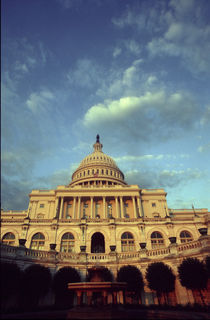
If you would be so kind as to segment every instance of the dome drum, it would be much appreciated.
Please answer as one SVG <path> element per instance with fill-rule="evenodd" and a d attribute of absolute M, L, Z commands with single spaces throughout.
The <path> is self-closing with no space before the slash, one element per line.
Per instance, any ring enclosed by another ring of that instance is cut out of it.
<path fill-rule="evenodd" d="M 109 183 L 114 184 L 127 185 L 124 179 L 124 175 L 121 171 L 117 166 L 113 159 L 102 152 L 102 145 L 99 140 L 99 136 L 97 134 L 97 139 L 94 145 L 94 152 L 84 158 L 80 164 L 77 170 L 73 173 L 72 177 L 72 181 L 69 186 L 71 186 L 84 184 L 85 182 L 98 181 L 111 182 Z"/>

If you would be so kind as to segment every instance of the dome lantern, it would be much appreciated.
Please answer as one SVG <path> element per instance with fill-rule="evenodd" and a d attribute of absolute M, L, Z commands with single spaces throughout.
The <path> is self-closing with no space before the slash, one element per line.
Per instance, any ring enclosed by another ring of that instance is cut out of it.
<path fill-rule="evenodd" d="M 100 142 L 100 138 L 99 134 L 97 134 L 96 139 L 96 143 L 93 145 L 95 153 L 97 151 L 102 152 L 102 148 L 103 146 Z"/>

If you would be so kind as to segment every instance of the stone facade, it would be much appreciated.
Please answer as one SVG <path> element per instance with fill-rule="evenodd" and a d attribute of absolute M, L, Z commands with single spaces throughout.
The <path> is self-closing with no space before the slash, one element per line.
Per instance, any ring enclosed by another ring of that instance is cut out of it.
<path fill-rule="evenodd" d="M 2 258 L 8 261 L 14 259 L 23 267 L 35 263 L 40 263 L 50 267 L 53 272 L 65 266 L 72 266 L 79 270 L 84 279 L 88 268 L 99 266 L 104 266 L 110 269 L 115 277 L 120 267 L 130 264 L 139 268 L 144 276 L 149 263 L 161 261 L 169 265 L 177 275 L 177 268 L 184 258 L 195 257 L 202 260 L 209 254 L 210 238 L 208 234 L 209 214 L 208 209 L 172 209 L 167 207 L 166 192 L 162 189 L 142 189 L 137 185 L 128 185 L 124 180 L 124 176 L 113 160 L 102 151 L 102 145 L 97 137 L 93 152 L 85 158 L 73 174 L 71 183 L 66 186 L 59 186 L 54 190 L 32 190 L 29 196 L 30 199 L 28 209 L 23 211 L 1 211 L 1 222 Z M 193 296 L 183 288 L 177 278 L 176 283 L 176 303 L 182 303 L 193 302 Z M 153 293 L 146 287 L 142 299 L 146 304 L 157 301 Z"/>

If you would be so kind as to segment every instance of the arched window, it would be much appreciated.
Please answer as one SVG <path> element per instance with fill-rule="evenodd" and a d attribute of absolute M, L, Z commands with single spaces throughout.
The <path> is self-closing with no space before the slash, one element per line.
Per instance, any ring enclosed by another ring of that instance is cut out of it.
<path fill-rule="evenodd" d="M 152 248 L 159 248 L 164 247 L 164 240 L 162 234 L 159 232 L 156 231 L 152 233 L 151 236 L 151 242 Z"/>
<path fill-rule="evenodd" d="M 191 236 L 190 232 L 186 231 L 182 231 L 180 234 L 180 239 L 181 243 L 184 243 L 188 242 L 193 241 L 192 234 Z"/>
<path fill-rule="evenodd" d="M 121 248 L 122 252 L 127 252 L 134 251 L 135 249 L 134 240 L 133 236 L 130 232 L 126 232 L 122 234 L 121 239 Z"/>
<path fill-rule="evenodd" d="M 2 239 L 2 242 L 7 245 L 11 245 L 11 246 L 15 244 L 15 235 L 13 233 L 9 232 L 5 234 Z"/>
<path fill-rule="evenodd" d="M 103 234 L 99 233 L 101 232 L 97 232 L 95 233 L 94 233 L 91 239 L 91 253 L 105 253 L 105 242 Z"/>
<path fill-rule="evenodd" d="M 70 233 L 68 233 L 70 232 L 66 233 L 62 236 L 60 250 L 62 252 L 74 252 L 75 242 L 74 236 Z"/>
<path fill-rule="evenodd" d="M 43 250 L 43 249 L 45 242 L 45 238 L 43 234 L 41 233 L 36 233 L 32 238 L 30 248 L 34 250 Z"/>

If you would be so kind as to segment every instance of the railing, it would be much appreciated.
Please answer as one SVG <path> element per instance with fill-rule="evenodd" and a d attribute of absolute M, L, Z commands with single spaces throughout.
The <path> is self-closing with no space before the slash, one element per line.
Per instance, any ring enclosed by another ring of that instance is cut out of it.
<path fill-rule="evenodd" d="M 80 259 L 80 257 L 78 253 L 59 252 L 57 255 L 57 259 L 59 259 L 63 261 L 64 260 L 75 260 L 73 261 L 78 260 Z"/>
<path fill-rule="evenodd" d="M 147 251 L 147 256 L 149 257 L 162 255 L 166 255 L 170 254 L 170 248 L 158 248 L 160 249 L 155 249 Z"/>
<path fill-rule="evenodd" d="M 118 253 L 117 256 L 118 259 L 124 259 L 122 260 L 127 259 L 139 258 L 141 257 L 141 253 L 139 252 L 130 252 L 128 253 Z"/>
<path fill-rule="evenodd" d="M 119 253 L 115 252 L 107 253 L 74 253 L 60 252 L 54 251 L 34 250 L 21 246 L 11 246 L 1 243 L 1 258 L 12 259 L 20 259 L 20 255 L 23 259 L 50 260 L 56 263 L 60 261 L 66 261 L 74 263 L 86 263 L 84 262 L 92 263 L 105 263 L 109 261 L 124 260 L 132 262 L 140 259 L 145 258 L 154 259 L 160 256 L 168 256 L 172 254 L 176 254 L 178 256 L 186 251 L 193 250 L 193 251 L 202 249 L 204 248 L 208 250 L 210 243 L 210 238 L 199 239 L 199 240 L 186 243 L 178 245 L 172 245 L 168 247 L 149 250 L 146 249 L 144 250 L 129 252 L 123 252 Z"/>
<path fill-rule="evenodd" d="M 51 252 L 47 251 L 39 250 L 35 250 L 26 248 L 25 252 L 25 256 L 32 258 L 34 258 L 47 259 L 51 257 Z"/>
<path fill-rule="evenodd" d="M 191 249 L 199 248 L 202 247 L 202 242 L 198 240 L 196 241 L 195 241 L 184 243 L 180 245 L 179 244 L 177 248 L 178 252 L 179 252 Z"/>
<path fill-rule="evenodd" d="M 91 254 L 87 254 L 87 261 L 90 262 L 94 262 L 92 261 L 96 262 L 98 261 L 103 262 L 107 261 L 111 259 L 111 256 L 109 254 L 101 253 L 89 253 Z"/>

